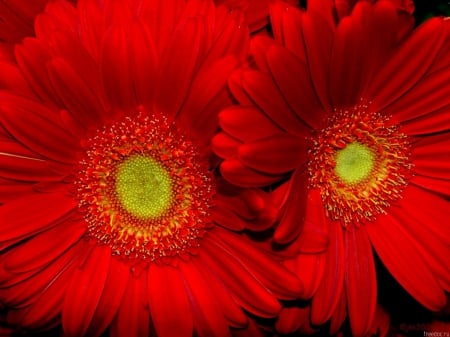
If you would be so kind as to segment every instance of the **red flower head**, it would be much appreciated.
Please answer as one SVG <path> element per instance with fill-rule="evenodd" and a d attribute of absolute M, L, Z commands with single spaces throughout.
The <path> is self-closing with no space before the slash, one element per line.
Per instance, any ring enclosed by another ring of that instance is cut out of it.
<path fill-rule="evenodd" d="M 209 149 L 210 138 L 217 128 L 217 112 L 231 102 L 226 87 L 227 75 L 245 57 L 248 35 L 239 13 L 214 7 L 212 1 L 138 0 L 81 0 L 76 8 L 64 1 L 55 1 L 35 21 L 36 38 L 27 38 L 15 48 L 14 62 L 1 61 L 0 106 L 0 223 L 0 301 L 8 307 L 8 323 L 33 330 L 50 328 L 61 323 L 65 336 L 98 336 L 110 326 L 110 336 L 193 336 L 230 335 L 229 327 L 242 328 L 247 325 L 246 311 L 256 316 L 273 317 L 281 310 L 277 299 L 297 297 L 302 287 L 293 275 L 256 248 L 245 238 L 218 226 L 228 227 L 223 215 L 233 213 L 243 229 L 244 218 L 263 223 L 269 215 L 259 214 L 253 201 L 265 198 L 257 191 L 222 194 L 225 185 L 215 181 L 211 168 L 215 163 Z"/>
<path fill-rule="evenodd" d="M 343 319 L 338 310 L 348 308 L 353 335 L 360 336 L 368 332 L 375 313 L 377 294 L 373 249 L 396 280 L 421 304 L 431 310 L 438 310 L 445 305 L 445 291 L 450 290 L 450 228 L 448 222 L 450 183 L 449 175 L 450 117 L 449 103 L 450 21 L 435 17 L 411 32 L 410 22 L 390 1 L 380 1 L 374 5 L 362 0 L 336 27 L 316 11 L 302 11 L 279 2 L 273 6 L 272 24 L 277 42 L 255 39 L 251 48 L 254 63 L 260 70 L 241 71 L 231 77 L 230 86 L 241 105 L 224 110 L 219 117 L 223 131 L 213 141 L 216 152 L 225 159 L 221 166 L 222 175 L 233 183 L 244 186 L 263 186 L 289 179 L 281 217 L 274 235 L 275 242 L 286 244 L 294 241 L 300 251 L 293 267 L 305 282 L 305 294 L 313 296 L 310 317 L 314 325 L 325 323 L 334 313 Z"/>

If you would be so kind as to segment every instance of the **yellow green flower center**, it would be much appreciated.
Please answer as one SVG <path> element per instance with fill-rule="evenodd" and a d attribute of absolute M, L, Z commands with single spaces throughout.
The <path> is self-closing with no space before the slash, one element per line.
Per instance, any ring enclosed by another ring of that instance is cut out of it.
<path fill-rule="evenodd" d="M 338 177 L 342 179 L 345 182 L 351 184 L 357 183 L 367 178 L 370 174 L 374 166 L 374 156 L 370 148 L 365 145 L 355 142 L 349 144 L 343 149 L 336 152 L 336 164 L 335 171 Z"/>
<path fill-rule="evenodd" d="M 172 196 L 172 191 L 170 175 L 156 160 L 144 156 L 138 155 L 127 158 L 119 167 L 116 178 L 116 189 L 118 198 L 125 209 L 133 215 L 139 218 L 144 219 L 154 218 L 160 215 L 170 207 Z"/>

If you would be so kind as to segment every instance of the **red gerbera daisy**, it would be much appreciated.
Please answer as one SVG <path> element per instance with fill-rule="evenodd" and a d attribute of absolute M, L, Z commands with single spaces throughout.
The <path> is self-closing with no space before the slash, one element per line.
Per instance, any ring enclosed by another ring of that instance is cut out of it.
<path fill-rule="evenodd" d="M 256 248 L 246 239 L 217 226 L 228 225 L 221 220 L 232 211 L 236 218 L 247 219 L 250 207 L 253 221 L 265 221 L 266 216 L 258 217 L 256 208 L 244 203 L 256 199 L 252 192 L 245 195 L 243 206 L 238 203 L 240 192 L 221 196 L 222 184 L 216 183 L 211 171 L 210 139 L 217 127 L 217 112 L 230 102 L 225 84 L 229 73 L 245 55 L 248 36 L 238 13 L 214 7 L 212 1 L 82 0 L 76 9 L 61 1 L 54 2 L 35 22 L 37 38 L 27 38 L 15 48 L 14 62 L 2 61 L 0 67 L 3 77 L 0 93 L 0 204 L 0 250 L 0 301 L 8 307 L 8 323 L 33 330 L 50 328 L 61 323 L 65 336 L 98 336 L 110 325 L 110 336 L 146 336 L 154 331 L 159 336 L 193 336 L 230 335 L 230 327 L 246 327 L 246 310 L 256 316 L 273 317 L 281 310 L 277 299 L 297 297 L 302 288 L 296 277 Z"/>
<path fill-rule="evenodd" d="M 377 292 L 373 248 L 395 279 L 418 301 L 430 310 L 438 310 L 445 305 L 445 291 L 450 290 L 450 228 L 448 222 L 450 183 L 449 169 L 450 123 L 449 87 L 450 63 L 450 21 L 435 17 L 411 32 L 410 24 L 391 2 L 381 1 L 374 5 L 363 1 L 335 27 L 314 12 L 304 12 L 282 3 L 276 4 L 273 9 L 272 24 L 279 44 L 265 42 L 252 49 L 255 63 L 260 70 L 239 72 L 232 76 L 230 86 L 241 105 L 223 111 L 219 117 L 223 131 L 213 141 L 216 152 L 225 159 L 221 166 L 222 175 L 233 183 L 244 186 L 268 185 L 290 178 L 279 224 L 274 235 L 275 241 L 283 244 L 295 241 L 302 254 L 298 258 L 298 270 L 305 282 L 305 294 L 313 296 L 310 319 L 313 324 L 321 324 L 327 321 L 338 308 L 348 308 L 352 332 L 358 336 L 366 334 L 375 314 Z"/>

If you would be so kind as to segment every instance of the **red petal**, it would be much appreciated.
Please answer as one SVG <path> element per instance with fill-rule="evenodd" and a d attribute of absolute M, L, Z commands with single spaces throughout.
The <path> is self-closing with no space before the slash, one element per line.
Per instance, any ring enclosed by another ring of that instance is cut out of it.
<path fill-rule="evenodd" d="M 195 331 L 196 335 L 200 337 L 231 336 L 229 329 L 221 308 L 222 299 L 215 294 L 213 294 L 207 281 L 201 271 L 203 269 L 203 265 L 201 269 L 196 267 L 192 260 L 187 264 L 183 262 L 180 266 L 181 272 L 186 281 L 186 285 L 192 307 Z M 186 336 L 192 336 L 190 334 Z"/>
<path fill-rule="evenodd" d="M 222 246 L 218 246 L 215 241 L 208 237 L 205 237 L 202 242 L 202 246 L 204 250 L 204 254 L 198 256 L 204 264 L 210 268 L 212 272 L 220 281 L 224 283 L 237 303 L 253 314 L 263 317 L 274 317 L 280 310 L 280 305 L 276 299 L 251 273 L 233 254 L 225 250 L 224 251 Z"/>
<path fill-rule="evenodd" d="M 156 109 L 164 114 L 173 116 L 177 114 L 188 92 L 199 62 L 204 51 L 204 42 L 205 22 L 198 17 L 188 19 L 178 28 L 161 58 L 160 72 L 157 81 L 158 85 L 156 90 Z"/>
<path fill-rule="evenodd" d="M 248 94 L 263 111 L 281 128 L 291 133 L 302 136 L 309 131 L 305 125 L 290 108 L 285 100 L 282 96 L 278 88 L 271 77 L 265 73 L 253 71 L 247 71 L 243 73 L 243 87 Z"/>
<path fill-rule="evenodd" d="M 65 106 L 68 112 L 82 125 L 87 129 L 100 125 L 101 117 L 106 114 L 99 100 L 98 93 L 92 90 L 85 81 L 65 60 L 59 58 L 55 58 L 47 64 L 49 75 L 56 92 Z"/>
<path fill-rule="evenodd" d="M 9 256 L 4 266 L 8 271 L 19 273 L 32 270 L 48 263 L 62 255 L 70 247 L 75 244 L 86 231 L 86 225 L 83 220 L 79 222 L 66 222 L 52 228 L 47 231 L 43 232 L 18 246 L 14 249 L 14 253 Z M 60 238 L 57 240 L 54 238 Z"/>
<path fill-rule="evenodd" d="M 0 241 L 7 241 L 12 239 L 29 237 L 35 235 L 52 227 L 62 220 L 64 216 L 69 214 L 76 206 L 76 201 L 73 200 L 60 193 L 43 194 L 33 193 L 16 200 L 10 202 L 0 207 L 0 222 L 2 225 L 2 229 L 0 232 Z"/>
<path fill-rule="evenodd" d="M 426 73 L 442 45 L 445 39 L 443 19 L 435 18 L 429 20 L 424 23 L 400 46 L 374 79 L 367 93 L 368 97 L 374 97 L 374 109 L 380 110 L 402 95 L 417 83 Z"/>
<path fill-rule="evenodd" d="M 424 116 L 419 117 L 412 120 L 405 121 L 401 126 L 401 131 L 406 134 L 413 135 L 423 135 L 436 133 L 450 131 L 450 105 L 447 105 Z"/>
<path fill-rule="evenodd" d="M 154 97 L 153 95 L 156 89 L 157 83 L 156 79 L 157 73 L 158 57 L 151 34 L 144 22 L 138 21 L 132 24 L 129 40 L 130 48 L 130 59 L 131 63 L 130 67 L 135 93 L 137 97 L 137 102 L 146 106 L 150 106 Z"/>
<path fill-rule="evenodd" d="M 222 92 L 226 92 L 226 88 L 227 80 L 232 70 L 236 67 L 237 63 L 236 59 L 231 56 L 219 60 L 210 65 L 206 65 L 200 69 L 195 79 L 192 84 L 190 92 L 179 116 L 180 122 L 188 128 L 198 139 L 211 139 L 213 133 L 217 131 L 218 124 L 217 115 L 218 111 L 209 109 L 209 103 Z"/>
<path fill-rule="evenodd" d="M 2 164 L 0 168 L 0 176 L 9 179 L 28 181 L 51 181 L 60 180 L 62 176 L 59 176 L 50 171 L 49 163 L 45 160 L 41 158 L 35 153 L 31 152 L 20 144 L 9 140 L 0 140 L 0 156 Z"/>
<path fill-rule="evenodd" d="M 4 94 L 0 96 L 1 102 L 0 106 L 1 116 L 1 121 L 9 132 L 19 141 L 29 148 L 39 154 L 64 163 L 73 163 L 75 160 L 74 152 L 78 147 L 76 140 L 71 137 L 59 122 L 57 114 L 46 107 L 36 102 L 22 98 Z"/>
<path fill-rule="evenodd" d="M 220 112 L 219 117 L 220 125 L 223 130 L 235 138 L 244 141 L 250 141 L 271 136 L 275 134 L 280 134 L 281 130 L 260 110 L 254 106 L 232 106 Z"/>
<path fill-rule="evenodd" d="M 411 184 L 428 190 L 431 192 L 439 194 L 446 196 L 450 196 L 450 180 L 448 179 L 441 179 L 426 177 L 427 176 L 415 175 L 411 181 Z"/>
<path fill-rule="evenodd" d="M 125 290 L 119 310 L 110 328 L 110 333 L 111 337 L 121 337 L 125 336 L 130 337 L 140 337 L 149 335 L 150 321 L 149 322 L 150 315 L 147 300 L 147 278 L 142 276 L 137 278 L 133 277 L 130 277 Z"/>
<path fill-rule="evenodd" d="M 288 134 L 280 134 L 246 143 L 242 145 L 238 148 L 238 157 L 244 165 L 256 170 L 271 174 L 280 174 L 288 172 L 299 167 L 306 161 L 307 153 L 306 143 L 301 138 Z"/>
<path fill-rule="evenodd" d="M 298 331 L 304 325 L 309 325 L 309 317 L 310 311 L 308 307 L 304 308 L 296 307 L 287 307 L 283 308 L 275 325 L 276 331 L 282 334 L 289 334 Z"/>
<path fill-rule="evenodd" d="M 307 188 L 307 177 L 299 170 L 295 170 L 291 178 L 287 192 L 285 194 L 286 201 L 281 211 L 282 215 L 278 226 L 274 234 L 274 239 L 277 243 L 284 244 L 294 240 L 299 234 L 303 226 L 305 216 L 307 207 L 306 206 L 308 198 L 305 192 Z"/>
<path fill-rule="evenodd" d="M 128 46 L 128 32 L 122 27 L 117 25 L 110 28 L 105 36 L 102 43 L 101 60 L 100 66 L 101 74 L 106 95 L 114 108 L 118 109 L 122 109 L 126 111 L 132 111 L 136 106 L 136 98 L 133 89 L 133 77 L 131 69 L 130 54 Z"/>
<path fill-rule="evenodd" d="M 150 268 L 148 284 L 149 305 L 152 319 L 158 336 L 162 337 L 181 336 L 192 337 L 193 325 L 192 309 L 188 298 L 183 280 L 183 276 L 177 268 L 167 265 L 160 266 L 156 264 L 152 264 Z"/>
<path fill-rule="evenodd" d="M 242 265 L 246 267 L 259 282 L 276 296 L 282 299 L 296 299 L 302 292 L 302 284 L 293 274 L 260 250 L 239 236 L 226 230 L 219 229 L 210 235 L 214 238 L 219 237 L 223 240 L 217 239 L 216 245 L 227 251 L 237 259 Z"/>
<path fill-rule="evenodd" d="M 409 234 L 395 218 L 390 215 L 378 217 L 375 223 L 366 226 L 371 241 L 376 251 L 383 263 L 396 280 L 418 301 L 428 309 L 436 311 L 444 307 L 446 300 L 445 295 L 443 291 L 422 255 L 416 244 Z"/>
<path fill-rule="evenodd" d="M 220 167 L 220 170 L 224 178 L 235 185 L 247 187 L 255 187 L 267 185 L 280 181 L 282 177 L 278 175 L 274 176 L 263 174 L 242 165 L 240 161 L 232 159 L 223 162 Z"/>
<path fill-rule="evenodd" d="M 96 246 L 90 252 L 84 265 L 79 267 L 75 271 L 67 289 L 62 315 L 62 324 L 66 336 L 81 336 L 85 335 L 91 323 L 103 292 L 110 267 L 111 255 L 111 251 L 108 247 Z"/>
<path fill-rule="evenodd" d="M 347 299 L 351 331 L 356 336 L 362 336 L 366 335 L 370 328 L 375 314 L 377 299 L 377 285 L 374 258 L 372 254 L 372 248 L 369 239 L 365 230 L 361 228 L 353 228 L 347 228 L 344 235 L 345 243 L 345 258 L 346 262 L 345 281 Z"/>
<path fill-rule="evenodd" d="M 232 138 L 224 133 L 217 133 L 212 139 L 212 143 L 211 145 L 214 152 L 219 156 L 226 159 L 228 158 L 232 158 L 237 156 L 237 149 L 240 143 L 240 142 Z"/>
<path fill-rule="evenodd" d="M 316 292 L 322 280 L 326 266 L 326 254 L 304 254 L 300 253 L 295 259 L 286 261 L 285 265 L 296 274 L 303 284 L 304 289 L 302 293 L 302 298 L 308 299 L 312 297 Z"/>
<path fill-rule="evenodd" d="M 274 46 L 267 52 L 267 62 L 278 86 L 282 94 L 290 106 L 300 118 L 312 128 L 319 128 L 323 123 L 326 116 L 317 98 L 312 82 L 308 75 L 308 71 L 306 63 L 290 52 L 286 49 L 280 47 Z"/>
<path fill-rule="evenodd" d="M 312 299 L 311 316 L 311 321 L 313 325 L 320 325 L 326 322 L 331 317 L 339 302 L 344 286 L 345 254 L 345 250 L 343 240 L 343 230 L 339 222 L 331 222 L 330 220 L 328 224 L 330 236 L 330 243 L 326 258 L 325 272 L 322 278 L 322 281 L 316 293 Z"/>
<path fill-rule="evenodd" d="M 102 294 L 86 335 L 94 337 L 99 336 L 106 330 L 117 313 L 126 289 L 129 284 L 128 282 L 130 271 L 129 265 L 125 262 L 121 261 L 117 258 L 112 258 L 108 274 Z"/>
<path fill-rule="evenodd" d="M 325 110 L 326 111 L 331 111 L 329 92 L 329 66 L 331 55 L 331 51 L 333 43 L 334 33 L 325 19 L 317 14 L 307 12 L 307 15 L 303 16 L 302 26 L 307 54 L 307 62 L 310 70 L 312 81 L 316 90 L 316 94 Z"/>
<path fill-rule="evenodd" d="M 327 225 L 327 219 L 325 214 L 325 210 L 320 193 L 317 189 L 311 189 L 307 192 L 306 209 L 303 224 L 297 224 L 302 228 L 296 243 L 302 253 L 322 253 L 328 248 L 329 242 L 329 235 Z M 296 209 L 301 205 L 297 203 L 298 204 L 290 204 L 290 206 Z M 302 194 L 301 190 L 295 189 L 295 193 Z"/>
<path fill-rule="evenodd" d="M 429 114 L 443 108 L 448 107 L 449 103 L 448 98 L 450 93 L 450 89 L 448 87 L 448 78 L 450 78 L 450 67 L 448 66 L 445 68 L 427 75 L 419 80 L 417 84 L 392 104 L 388 106 L 385 111 L 387 115 L 392 115 L 394 120 L 398 122 L 407 122 L 414 123 L 414 119 L 422 116 L 425 118 Z"/>

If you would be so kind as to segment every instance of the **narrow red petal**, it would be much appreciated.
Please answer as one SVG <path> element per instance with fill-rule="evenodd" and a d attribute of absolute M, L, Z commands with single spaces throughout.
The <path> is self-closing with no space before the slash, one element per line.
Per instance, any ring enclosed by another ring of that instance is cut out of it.
<path fill-rule="evenodd" d="M 0 222 L 2 225 L 2 229 L 0 232 L 0 241 L 7 241 L 12 239 L 29 237 L 52 227 L 56 225 L 66 215 L 76 207 L 76 201 L 73 200 L 60 193 L 43 194 L 33 193 L 17 200 L 12 201 L 0 207 Z M 48 205 L 52 205 L 52 209 L 48 209 Z M 22 211 L 26 208 L 26 212 Z M 20 217 L 16 216 L 20 213 Z"/>
<path fill-rule="evenodd" d="M 218 337 L 227 336 L 231 337 L 231 334 L 221 308 L 221 298 L 212 293 L 208 283 L 201 271 L 194 263 L 190 262 L 181 264 L 180 267 L 183 277 L 186 281 L 186 286 L 190 296 L 189 297 L 191 303 L 196 336 L 203 337 Z"/>
<path fill-rule="evenodd" d="M 243 164 L 253 169 L 271 174 L 283 174 L 301 166 L 306 160 L 307 156 L 307 150 L 306 145 L 302 138 L 288 134 L 279 134 L 243 144 L 238 149 L 238 157 Z"/>
<path fill-rule="evenodd" d="M 315 325 L 320 325 L 326 322 L 331 317 L 339 302 L 341 295 L 344 290 L 345 251 L 343 239 L 343 231 L 339 222 L 329 222 L 330 243 L 329 248 L 327 253 L 325 271 L 320 285 L 312 299 L 311 316 L 311 322 Z"/>
<path fill-rule="evenodd" d="M 173 116 L 177 114 L 189 90 L 200 60 L 204 53 L 205 41 L 203 39 L 205 29 L 205 22 L 199 17 L 186 20 L 177 30 L 174 34 L 172 39 L 161 58 L 160 72 L 157 78 L 158 87 L 156 93 L 156 109 L 165 114 Z"/>
<path fill-rule="evenodd" d="M 77 140 L 67 133 L 59 119 L 58 114 L 40 103 L 16 96 L 5 94 L 0 95 L 1 102 L 0 107 L 1 114 L 0 119 L 6 128 L 16 139 L 35 152 L 51 159 L 65 163 L 72 163 L 76 160 L 74 153 L 78 148 Z"/>
<path fill-rule="evenodd" d="M 375 223 L 366 226 L 371 241 L 376 251 L 383 263 L 396 280 L 419 302 L 427 308 L 436 311 L 443 308 L 446 301 L 445 294 L 432 273 L 429 266 L 421 255 L 416 243 L 412 239 L 410 235 L 394 217 L 390 215 L 386 215 L 378 218 Z"/>
<path fill-rule="evenodd" d="M 249 242 L 237 235 L 225 230 L 219 229 L 210 235 L 214 238 L 220 238 L 215 241 L 218 246 L 227 251 L 232 255 L 244 266 L 251 271 L 252 275 L 256 278 L 270 291 L 276 296 L 281 299 L 297 299 L 302 292 L 302 283 L 289 271 L 262 251 L 258 249 Z M 245 254 L 240 254 L 240 252 L 245 252 Z"/>
<path fill-rule="evenodd" d="M 256 187 L 268 185 L 277 182 L 281 180 L 282 176 L 276 175 L 270 175 L 264 174 L 243 166 L 239 160 L 231 159 L 223 162 L 220 167 L 220 170 L 224 178 L 230 182 L 236 185 L 246 187 Z"/>
<path fill-rule="evenodd" d="M 169 337 L 173 336 L 188 337 L 192 336 L 194 326 L 191 306 L 183 280 L 183 276 L 178 268 L 168 265 L 162 265 L 152 264 L 149 271 L 148 288 L 148 296 L 151 315 L 158 336 L 163 337 Z"/>
<path fill-rule="evenodd" d="M 434 60 L 445 39 L 443 19 L 435 18 L 427 21 L 414 31 L 408 39 L 400 46 L 374 79 L 368 93 L 368 97 L 373 97 L 374 107 L 376 110 L 380 110 L 399 97 L 416 84 L 425 74 Z M 413 53 L 416 57 L 410 57 Z M 410 69 L 416 70 L 411 73 Z"/>
<path fill-rule="evenodd" d="M 345 244 L 345 258 L 346 262 L 345 279 L 346 294 L 347 296 L 350 325 L 352 332 L 355 336 L 362 336 L 366 335 L 370 328 L 374 318 L 377 300 L 377 285 L 374 258 L 372 254 L 372 248 L 367 234 L 365 230 L 361 228 L 348 228 L 345 232 L 344 238 Z"/>
<path fill-rule="evenodd" d="M 108 274 L 101 297 L 99 301 L 90 325 L 86 335 L 94 337 L 100 336 L 107 328 L 117 314 L 120 305 L 126 289 L 129 285 L 128 281 L 130 273 L 130 268 L 128 264 L 116 258 L 112 258 Z"/>
<path fill-rule="evenodd" d="M 206 237 L 203 240 L 202 245 L 204 248 L 204 254 L 198 256 L 214 273 L 220 281 L 224 283 L 237 303 L 245 309 L 252 313 L 261 317 L 274 317 L 279 311 L 281 307 L 275 297 L 267 291 L 267 290 L 236 258 L 228 252 L 223 250 L 223 247 L 216 245 L 215 241 L 210 238 Z"/>
<path fill-rule="evenodd" d="M 66 336 L 71 337 L 81 336 L 85 335 L 90 325 L 103 292 L 110 267 L 111 255 L 111 250 L 106 247 L 97 246 L 92 249 L 83 266 L 79 266 L 74 273 L 71 281 L 68 286 L 63 308 L 62 317 L 62 324 Z"/>
<path fill-rule="evenodd" d="M 301 61 L 297 56 L 285 49 L 280 47 L 274 46 L 267 53 L 267 59 L 270 69 L 281 92 L 290 106 L 300 118 L 312 128 L 320 128 L 326 118 L 325 114 L 315 92 L 311 79 L 308 75 L 308 69 L 305 61 Z"/>

